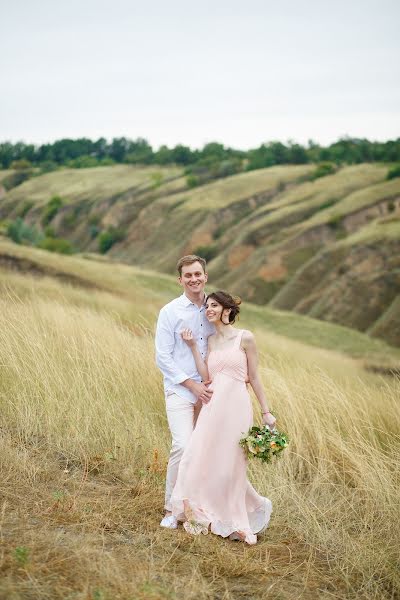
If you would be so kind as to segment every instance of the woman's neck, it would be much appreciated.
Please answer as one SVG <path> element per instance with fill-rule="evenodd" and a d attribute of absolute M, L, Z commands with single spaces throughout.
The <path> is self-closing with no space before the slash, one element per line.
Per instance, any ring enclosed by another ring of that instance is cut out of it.
<path fill-rule="evenodd" d="M 225 324 L 221 322 L 217 322 L 215 323 L 214 324 L 216 329 L 216 333 L 217 337 L 224 338 L 232 337 L 231 336 L 234 330 L 233 326 L 229 324 Z"/>

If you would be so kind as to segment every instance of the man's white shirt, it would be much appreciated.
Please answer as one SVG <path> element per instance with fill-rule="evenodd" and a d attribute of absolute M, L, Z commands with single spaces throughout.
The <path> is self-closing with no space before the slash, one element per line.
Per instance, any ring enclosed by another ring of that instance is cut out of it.
<path fill-rule="evenodd" d="M 164 377 L 164 388 L 166 396 L 174 393 L 195 403 L 197 397 L 180 383 L 190 378 L 201 383 L 201 377 L 197 370 L 191 349 L 181 337 L 181 331 L 186 328 L 191 329 L 201 354 L 205 360 L 207 352 L 207 338 L 215 332 L 215 327 L 209 323 L 205 315 L 205 305 L 203 304 L 200 308 L 192 302 L 186 295 L 182 295 L 163 307 L 160 312 L 157 323 L 155 342 L 156 348 L 156 362 Z"/>

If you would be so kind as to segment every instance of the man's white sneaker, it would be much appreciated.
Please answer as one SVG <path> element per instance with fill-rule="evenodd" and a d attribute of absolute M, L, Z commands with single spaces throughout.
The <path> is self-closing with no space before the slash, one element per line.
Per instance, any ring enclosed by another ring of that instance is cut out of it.
<path fill-rule="evenodd" d="M 172 529 L 176 529 L 178 526 L 177 518 L 176 517 L 172 515 L 168 515 L 163 518 L 160 523 L 160 526 L 163 527 Z"/>

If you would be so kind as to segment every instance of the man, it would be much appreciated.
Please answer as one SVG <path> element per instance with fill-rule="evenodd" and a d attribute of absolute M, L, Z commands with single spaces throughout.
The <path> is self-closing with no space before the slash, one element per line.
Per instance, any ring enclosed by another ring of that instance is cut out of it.
<path fill-rule="evenodd" d="M 172 437 L 172 446 L 167 469 L 165 499 L 166 514 L 159 525 L 173 529 L 177 528 L 177 519 L 171 515 L 170 499 L 176 480 L 180 461 L 187 443 L 194 429 L 195 405 L 209 402 L 212 392 L 207 389 L 207 382 L 202 382 L 194 361 L 192 352 L 181 336 L 181 331 L 186 328 L 191 328 L 203 358 L 207 352 L 207 339 L 216 329 L 209 323 L 205 315 L 205 297 L 204 288 L 208 278 L 206 271 L 206 260 L 193 254 L 181 258 L 177 264 L 179 276 L 178 280 L 183 289 L 183 294 L 166 305 L 160 311 L 156 332 L 156 362 L 164 377 L 167 418 Z"/>

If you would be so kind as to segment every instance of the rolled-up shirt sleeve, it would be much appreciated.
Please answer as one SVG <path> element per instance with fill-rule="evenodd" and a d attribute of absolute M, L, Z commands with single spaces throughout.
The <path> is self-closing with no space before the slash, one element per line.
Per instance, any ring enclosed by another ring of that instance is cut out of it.
<path fill-rule="evenodd" d="M 164 376 L 170 380 L 172 384 L 179 384 L 190 378 L 176 363 L 173 358 L 173 353 L 175 341 L 174 333 L 174 329 L 169 320 L 167 310 L 161 309 L 157 323 L 155 340 L 156 356 L 156 364 Z"/>

